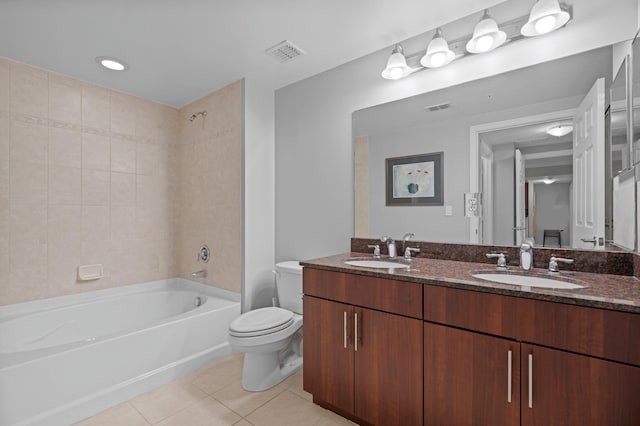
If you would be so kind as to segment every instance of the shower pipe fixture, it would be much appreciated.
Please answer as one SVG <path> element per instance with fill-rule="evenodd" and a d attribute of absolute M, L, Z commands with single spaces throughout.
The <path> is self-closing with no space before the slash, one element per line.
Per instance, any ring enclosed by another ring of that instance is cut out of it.
<path fill-rule="evenodd" d="M 203 118 L 207 116 L 207 111 L 205 110 L 194 113 L 190 116 L 189 121 L 192 122 L 197 118 L 197 116 L 201 115 Z"/>
<path fill-rule="evenodd" d="M 484 10 L 481 18 L 474 28 L 473 33 L 449 42 L 444 37 L 441 27 L 436 28 L 435 32 L 426 50 L 409 56 L 405 56 L 402 45 L 398 43 L 394 46 L 386 67 L 381 74 L 384 79 L 396 80 L 406 77 L 415 72 L 430 68 L 435 68 L 444 66 L 451 62 L 472 54 L 480 54 L 487 53 L 506 43 L 512 43 L 530 37 L 544 35 L 563 27 L 572 17 L 572 7 L 564 3 L 558 3 L 558 0 L 538 0 L 533 6 L 529 15 L 524 15 L 503 23 L 499 25 L 491 16 L 488 9 Z"/>

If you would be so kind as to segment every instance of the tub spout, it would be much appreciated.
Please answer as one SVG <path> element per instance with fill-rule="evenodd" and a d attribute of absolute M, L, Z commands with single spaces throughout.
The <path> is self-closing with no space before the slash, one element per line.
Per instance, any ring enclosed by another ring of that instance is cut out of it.
<path fill-rule="evenodd" d="M 196 271 L 190 274 L 191 278 L 203 278 L 207 276 L 207 270 L 205 269 L 201 269 L 203 270 Z"/>

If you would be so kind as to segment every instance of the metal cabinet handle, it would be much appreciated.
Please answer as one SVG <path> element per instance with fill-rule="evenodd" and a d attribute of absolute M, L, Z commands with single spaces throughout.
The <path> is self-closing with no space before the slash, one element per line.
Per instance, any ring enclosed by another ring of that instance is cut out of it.
<path fill-rule="evenodd" d="M 344 311 L 343 324 L 343 334 L 344 348 L 346 349 L 348 346 L 348 316 L 346 311 Z"/>
<path fill-rule="evenodd" d="M 512 350 L 508 350 L 508 381 L 508 387 L 507 385 L 508 392 L 507 399 L 508 403 L 512 403 Z"/>
<path fill-rule="evenodd" d="M 533 354 L 529 354 L 528 357 L 528 407 L 531 408 L 533 407 Z"/>
<path fill-rule="evenodd" d="M 354 326 L 355 334 L 354 343 L 355 351 L 358 351 L 358 315 L 356 312 L 354 315 L 354 322 L 355 322 Z"/>

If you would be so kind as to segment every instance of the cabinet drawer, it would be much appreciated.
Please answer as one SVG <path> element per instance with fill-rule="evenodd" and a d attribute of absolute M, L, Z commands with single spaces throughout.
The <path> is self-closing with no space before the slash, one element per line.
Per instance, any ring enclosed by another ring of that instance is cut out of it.
<path fill-rule="evenodd" d="M 429 321 L 508 338 L 517 339 L 518 335 L 517 325 L 518 321 L 517 308 L 517 298 L 474 291 L 456 289 L 432 285 L 425 285 L 424 290 L 424 319 Z"/>
<path fill-rule="evenodd" d="M 304 294 L 310 295 L 378 310 L 416 318 L 422 319 L 422 284 L 366 276 L 322 270 L 305 267 L 303 271 L 303 284 Z"/>
<path fill-rule="evenodd" d="M 640 346 L 637 342 L 640 335 L 640 315 L 636 314 L 558 303 L 526 299 L 518 299 L 520 316 L 519 335 L 520 340 L 593 356 L 640 366 Z"/>
<path fill-rule="evenodd" d="M 595 308 L 499 295 L 432 285 L 425 285 L 424 290 L 424 319 L 433 322 L 504 337 L 625 363 L 640 366 L 640 345 L 634 344 L 640 335 L 640 315 Z"/>

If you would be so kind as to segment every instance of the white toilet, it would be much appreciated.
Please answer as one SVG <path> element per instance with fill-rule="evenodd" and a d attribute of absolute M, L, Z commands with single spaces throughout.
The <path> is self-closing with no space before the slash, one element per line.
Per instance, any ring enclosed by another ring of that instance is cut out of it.
<path fill-rule="evenodd" d="M 275 269 L 277 293 L 281 307 L 267 307 L 246 312 L 233 321 L 229 327 L 229 342 L 234 351 L 245 352 L 242 379 L 243 388 L 250 391 L 261 391 L 272 387 L 279 383 L 302 367 L 302 268 L 296 260 L 277 263 Z"/>

